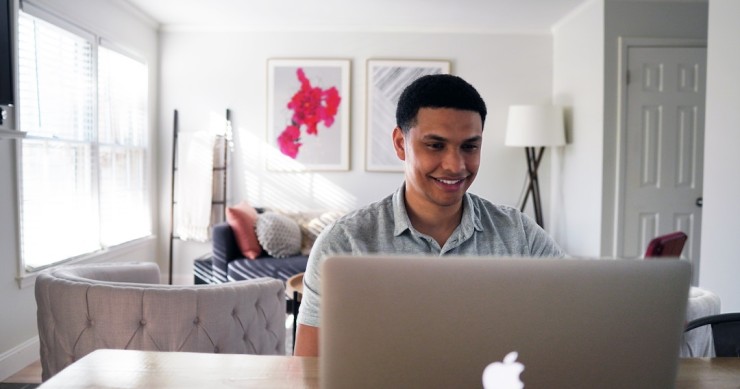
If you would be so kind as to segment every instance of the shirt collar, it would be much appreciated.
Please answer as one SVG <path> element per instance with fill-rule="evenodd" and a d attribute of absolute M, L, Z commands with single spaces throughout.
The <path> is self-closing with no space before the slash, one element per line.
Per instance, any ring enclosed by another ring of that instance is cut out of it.
<path fill-rule="evenodd" d="M 393 195 L 392 199 L 394 218 L 394 236 L 398 236 L 407 230 L 411 230 L 411 224 L 407 212 L 404 199 L 405 187 L 405 182 Z M 474 202 L 470 194 L 466 192 L 463 199 L 463 213 L 460 225 L 460 230 L 466 238 L 472 235 L 473 230 L 482 231 L 483 229 L 479 213 L 474 209 Z"/>
<path fill-rule="evenodd" d="M 476 202 L 474 202 L 472 196 L 466 192 L 463 199 L 464 206 L 461 224 L 461 228 L 464 235 L 466 237 L 470 236 L 474 230 L 481 231 L 483 230 L 480 214 L 480 210 L 475 207 Z"/>
<path fill-rule="evenodd" d="M 406 210 L 404 197 L 405 189 L 405 182 L 401 186 L 393 195 L 392 199 L 394 218 L 394 236 L 400 236 L 405 230 L 410 230 L 411 224 Z"/>

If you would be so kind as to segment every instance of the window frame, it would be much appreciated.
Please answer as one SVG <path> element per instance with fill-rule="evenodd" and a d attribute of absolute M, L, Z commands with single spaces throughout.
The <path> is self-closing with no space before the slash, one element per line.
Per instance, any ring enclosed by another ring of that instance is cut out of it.
<path fill-rule="evenodd" d="M 151 246 L 156 238 L 156 224 L 153 216 L 154 188 L 152 184 L 152 177 L 156 170 L 152 167 L 153 151 L 150 102 L 147 101 L 146 115 L 146 151 L 144 161 L 147 189 L 145 194 L 146 202 L 145 206 L 150 220 L 150 231 L 148 235 L 97 250 L 31 269 L 27 268 L 23 254 L 21 225 L 22 221 L 23 183 L 23 154 L 22 139 L 15 143 L 15 160 L 17 204 L 16 208 L 17 248 L 17 273 L 16 280 L 20 289 L 34 286 L 36 278 L 41 271 L 73 264 L 91 262 L 102 262 L 124 260 L 130 255 Z M 149 89 L 150 79 L 148 62 L 144 56 L 136 54 L 113 41 L 82 27 L 67 19 L 41 7 L 21 0 L 18 7 L 11 13 L 12 27 L 15 32 L 13 47 L 14 82 L 19 83 L 18 74 L 18 18 L 21 11 L 33 17 L 44 21 L 78 36 L 90 42 L 93 70 L 93 113 L 92 117 L 95 132 L 92 144 L 98 149 L 99 110 L 98 59 L 99 47 L 119 53 L 141 63 L 146 66 L 148 75 L 146 80 L 147 100 L 151 97 Z M 100 184 L 100 168 L 96 166 L 93 170 L 93 182 L 95 186 L 95 196 L 99 196 Z M 22 126 L 20 115 L 18 115 L 17 128 Z M 20 89 L 20 85 L 15 85 L 16 94 Z M 34 139 L 33 135 L 26 134 L 26 138 Z M 99 151 L 94 151 L 93 156 L 98 157 Z"/>

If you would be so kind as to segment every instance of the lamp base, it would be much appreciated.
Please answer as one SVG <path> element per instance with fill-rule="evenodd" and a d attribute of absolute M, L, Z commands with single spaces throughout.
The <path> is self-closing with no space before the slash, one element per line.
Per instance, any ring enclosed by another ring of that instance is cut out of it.
<path fill-rule="evenodd" d="M 544 228 L 544 223 L 542 211 L 540 192 L 537 171 L 543 155 L 545 147 L 541 147 L 537 151 L 535 147 L 525 147 L 528 170 L 528 177 L 529 183 L 519 211 L 524 212 L 530 193 L 532 196 L 532 200 L 534 209 L 535 219 L 537 223 L 540 227 Z"/>

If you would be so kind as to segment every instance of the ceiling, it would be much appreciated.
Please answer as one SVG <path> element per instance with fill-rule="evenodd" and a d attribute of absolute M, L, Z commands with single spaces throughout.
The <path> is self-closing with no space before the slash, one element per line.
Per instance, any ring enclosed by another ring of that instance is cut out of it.
<path fill-rule="evenodd" d="M 119 0 L 129 3 L 156 21 L 162 30 L 201 29 L 269 30 L 395 31 L 440 32 L 543 33 L 549 33 L 553 25 L 587 0 L 350 0 Z"/>

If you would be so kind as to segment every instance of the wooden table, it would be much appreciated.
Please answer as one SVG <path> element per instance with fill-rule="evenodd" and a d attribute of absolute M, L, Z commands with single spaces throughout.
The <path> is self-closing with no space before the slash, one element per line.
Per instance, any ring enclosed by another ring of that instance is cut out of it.
<path fill-rule="evenodd" d="M 304 357 L 164 352 L 154 352 L 123 350 L 96 350 L 68 367 L 42 385 L 41 389 L 67 388 L 238 388 L 319 388 L 318 359 Z M 740 358 L 693 358 L 680 360 L 679 370 L 676 389 L 729 388 L 740 388 Z"/>
<path fill-rule="evenodd" d="M 138 388 L 147 389 L 180 388 L 184 389 L 253 388 L 318 388 L 318 358 L 279 356 L 265 356 L 234 354 L 217 354 L 174 352 L 159 352 L 124 350 L 96 350 L 67 367 L 40 386 L 40 388 Z"/>
<path fill-rule="evenodd" d="M 740 388 L 740 358 L 682 358 L 679 365 L 676 389 L 719 389 Z"/>

